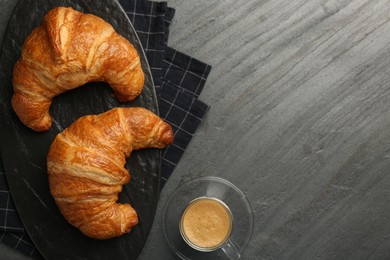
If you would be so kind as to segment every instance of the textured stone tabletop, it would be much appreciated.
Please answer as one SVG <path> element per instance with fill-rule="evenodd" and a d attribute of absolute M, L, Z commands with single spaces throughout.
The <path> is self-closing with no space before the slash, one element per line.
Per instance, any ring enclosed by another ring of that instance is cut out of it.
<path fill-rule="evenodd" d="M 252 239 L 244 255 L 244 259 L 390 259 L 390 5 L 388 0 L 344 0 L 340 1 L 268 0 L 218 0 L 168 0 L 168 4 L 177 10 L 171 29 L 169 45 L 213 66 L 212 71 L 200 98 L 212 107 L 179 164 L 162 191 L 154 224 L 148 240 L 139 259 L 175 259 L 165 242 L 161 224 L 162 208 L 172 191 L 185 181 L 197 176 L 219 176 L 237 185 L 247 196 L 253 207 L 255 224 Z M 0 0 L 1 35 L 3 35 L 8 17 L 15 0 Z M 0 259 L 24 258 L 0 243 Z"/>

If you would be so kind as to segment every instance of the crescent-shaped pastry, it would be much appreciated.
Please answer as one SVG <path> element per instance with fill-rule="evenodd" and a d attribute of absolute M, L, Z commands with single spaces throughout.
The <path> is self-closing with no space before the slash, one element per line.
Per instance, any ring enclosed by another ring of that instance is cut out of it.
<path fill-rule="evenodd" d="M 44 18 L 40 26 L 34 29 L 23 45 L 21 55 L 14 67 L 13 80 L 14 94 L 12 98 L 12 106 L 22 123 L 36 131 L 44 131 L 50 129 L 52 119 L 49 113 L 49 109 L 53 98 L 62 93 L 81 86 L 88 82 L 103 81 L 110 85 L 119 101 L 123 102 L 133 100 L 141 93 L 144 82 L 144 76 L 141 66 L 139 55 L 131 43 L 116 32 L 112 26 L 97 16 L 81 13 L 71 8 L 60 7 L 50 10 Z"/>
<path fill-rule="evenodd" d="M 142 108 L 116 108 L 99 115 L 92 115 L 81 117 L 65 130 L 56 136 L 49 150 L 47 161 L 48 174 L 50 190 L 61 212 L 68 222 L 78 228 L 87 236 L 98 239 L 105 239 L 119 236 L 130 231 L 132 227 L 138 223 L 138 218 L 135 210 L 128 204 L 117 204 L 118 195 L 123 185 L 129 182 L 130 176 L 128 172 L 124 167 L 126 160 L 133 150 L 144 148 L 162 148 L 173 142 L 173 134 L 171 126 L 150 111 Z"/>

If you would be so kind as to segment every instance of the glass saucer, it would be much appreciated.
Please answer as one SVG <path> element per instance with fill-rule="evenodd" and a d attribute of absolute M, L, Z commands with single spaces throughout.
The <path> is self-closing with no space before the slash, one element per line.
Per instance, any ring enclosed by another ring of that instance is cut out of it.
<path fill-rule="evenodd" d="M 196 198 L 205 196 L 220 199 L 230 208 L 233 218 L 233 226 L 231 235 L 229 240 L 233 242 L 239 254 L 242 254 L 251 239 L 253 228 L 253 212 L 250 204 L 243 192 L 227 180 L 217 177 L 202 177 L 191 180 L 181 185 L 175 190 L 164 207 L 163 220 L 163 226 L 165 237 L 170 247 L 176 255 L 183 259 L 229 259 L 221 248 L 211 252 L 201 252 L 192 248 L 185 242 L 180 233 L 179 225 L 182 214 L 190 202 Z"/>

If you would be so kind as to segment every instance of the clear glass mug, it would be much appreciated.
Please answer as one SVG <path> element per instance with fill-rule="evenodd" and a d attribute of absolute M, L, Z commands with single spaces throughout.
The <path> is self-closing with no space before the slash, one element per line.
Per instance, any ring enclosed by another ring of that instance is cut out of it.
<path fill-rule="evenodd" d="M 182 237 L 187 244 L 196 250 L 204 252 L 211 252 L 218 249 L 222 249 L 228 257 L 230 259 L 239 259 L 241 255 L 234 243 L 230 238 L 233 225 L 233 216 L 229 207 L 219 198 L 202 196 L 192 200 L 184 211 L 179 225 L 179 229 Z"/>

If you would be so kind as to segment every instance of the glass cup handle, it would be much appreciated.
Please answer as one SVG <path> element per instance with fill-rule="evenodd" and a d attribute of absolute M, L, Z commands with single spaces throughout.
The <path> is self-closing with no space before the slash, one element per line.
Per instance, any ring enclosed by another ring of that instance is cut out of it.
<path fill-rule="evenodd" d="M 228 239 L 222 246 L 221 248 L 224 253 L 226 254 L 228 258 L 232 260 L 237 259 L 239 259 L 241 256 L 240 251 L 239 253 L 238 247 L 236 243 L 230 239 Z"/>

